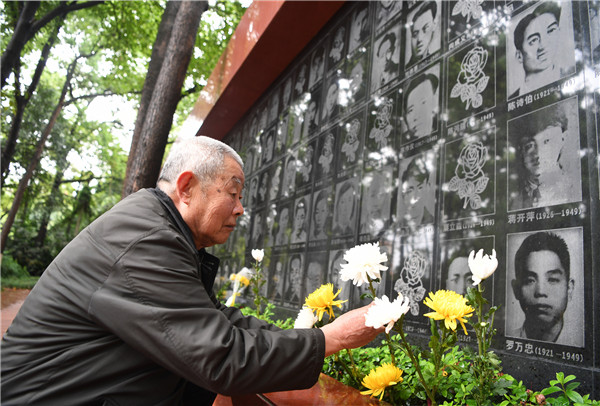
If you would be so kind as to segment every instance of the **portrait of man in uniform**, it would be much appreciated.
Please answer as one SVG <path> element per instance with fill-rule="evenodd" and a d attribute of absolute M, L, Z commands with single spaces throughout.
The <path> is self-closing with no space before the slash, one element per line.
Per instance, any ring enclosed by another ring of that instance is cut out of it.
<path fill-rule="evenodd" d="M 582 199 L 581 168 L 579 153 L 579 127 L 577 98 L 570 98 L 509 121 L 508 126 L 509 141 L 515 152 L 514 159 L 509 160 L 509 210 L 549 206 L 578 201 Z"/>

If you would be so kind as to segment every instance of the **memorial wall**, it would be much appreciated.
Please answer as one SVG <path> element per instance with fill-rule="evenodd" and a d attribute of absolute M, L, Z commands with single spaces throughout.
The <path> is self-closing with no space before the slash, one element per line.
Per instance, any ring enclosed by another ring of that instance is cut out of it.
<path fill-rule="evenodd" d="M 376 289 L 394 299 L 399 291 L 412 300 L 405 326 L 409 334 L 429 336 L 423 300 L 430 290 L 451 289 L 463 294 L 471 282 L 466 258 L 471 250 L 497 251 L 499 270 L 483 283 L 488 301 L 499 307 L 495 322 L 498 332 L 494 347 L 502 356 L 506 370 L 548 383 L 556 371 L 574 372 L 590 393 L 600 381 L 600 301 L 593 293 L 599 290 L 599 175 L 598 106 L 600 94 L 599 1 L 461 1 L 408 1 L 348 2 L 312 41 L 223 140 L 239 151 L 245 163 L 244 215 L 226 245 L 213 248 L 222 261 L 220 283 L 242 267 L 251 265 L 250 249 L 266 249 L 264 296 L 293 318 L 308 294 L 327 281 L 342 289 L 345 310 L 362 305 L 361 290 L 338 279 L 344 251 L 360 243 L 378 242 L 388 254 L 388 267 Z M 475 342 L 474 334 L 459 335 L 463 342 Z"/>

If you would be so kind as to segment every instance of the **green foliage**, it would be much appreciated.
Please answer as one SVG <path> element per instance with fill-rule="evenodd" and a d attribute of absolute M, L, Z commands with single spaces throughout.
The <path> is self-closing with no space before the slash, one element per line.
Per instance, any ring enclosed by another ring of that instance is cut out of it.
<path fill-rule="evenodd" d="M 243 314 L 247 316 L 252 316 L 258 318 L 276 326 L 282 329 L 289 329 L 293 328 L 294 324 L 294 319 L 290 318 L 282 319 L 274 319 L 274 311 L 275 305 L 271 303 L 267 303 L 263 311 L 259 313 L 257 311 L 255 308 L 247 307 L 243 307 L 240 309 Z"/>
<path fill-rule="evenodd" d="M 4 252 L 33 275 L 40 275 L 52 259 L 78 232 L 120 200 L 132 128 L 126 128 L 117 115 L 118 107 L 114 100 L 129 100 L 133 107 L 138 103 L 156 36 L 166 3 L 161 1 L 107 1 L 98 5 L 68 13 L 64 19 L 56 19 L 41 29 L 26 45 L 21 54 L 21 69 L 18 83 L 11 77 L 0 93 L 2 112 L 0 119 L 0 138 L 4 147 L 16 113 L 17 97 L 22 97 L 29 85 L 41 51 L 60 26 L 60 31 L 38 85 L 25 109 L 14 156 L 1 195 L 1 218 L 5 218 L 14 200 L 17 184 L 31 161 L 35 148 L 56 104 L 65 79 L 65 68 L 77 57 L 78 64 L 65 105 L 54 126 L 34 175 L 27 188 Z M 197 39 L 195 53 L 188 69 L 185 94 L 196 94 L 202 89 L 245 10 L 239 2 L 220 0 L 204 14 Z M 12 37 L 21 2 L 0 2 L 0 46 L 3 52 Z M 175 119 L 175 126 L 186 118 L 197 96 L 188 96 L 179 104 Z M 41 1 L 35 17 L 36 21 L 66 2 L 54 1 Z M 98 106 L 102 107 L 103 114 L 97 114 Z M 211 28 L 213 23 L 218 25 L 218 29 Z"/>
<path fill-rule="evenodd" d="M 2 279 L 7 278 L 18 278 L 29 277 L 27 270 L 16 261 L 12 256 L 8 255 L 3 255 L 1 263 L 1 275 Z"/>

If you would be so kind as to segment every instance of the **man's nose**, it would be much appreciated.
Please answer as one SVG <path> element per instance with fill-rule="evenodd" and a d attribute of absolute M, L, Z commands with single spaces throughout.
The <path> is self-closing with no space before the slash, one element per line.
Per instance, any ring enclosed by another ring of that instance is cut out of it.
<path fill-rule="evenodd" d="M 233 214 L 237 217 L 238 217 L 244 214 L 244 209 L 241 200 L 238 199 L 236 204 L 234 208 Z"/>
<path fill-rule="evenodd" d="M 546 297 L 547 295 L 547 288 L 545 283 L 543 282 L 539 282 L 535 284 L 534 296 L 537 297 Z"/>

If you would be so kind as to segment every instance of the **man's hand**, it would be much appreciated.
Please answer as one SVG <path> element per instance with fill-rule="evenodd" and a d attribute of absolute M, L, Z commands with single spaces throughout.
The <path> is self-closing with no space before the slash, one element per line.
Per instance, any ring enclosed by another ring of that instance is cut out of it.
<path fill-rule="evenodd" d="M 370 305 L 369 305 L 348 312 L 335 319 L 332 323 L 326 325 L 321 328 L 325 336 L 326 343 L 325 356 L 331 355 L 343 349 L 348 349 L 360 347 L 369 343 L 380 333 L 384 331 L 385 327 L 378 329 L 365 326 L 365 315 Z"/>

